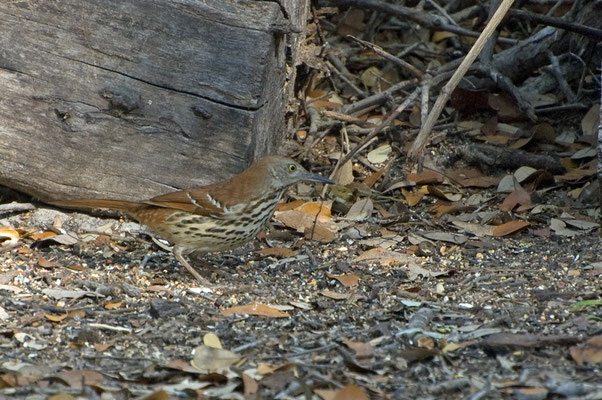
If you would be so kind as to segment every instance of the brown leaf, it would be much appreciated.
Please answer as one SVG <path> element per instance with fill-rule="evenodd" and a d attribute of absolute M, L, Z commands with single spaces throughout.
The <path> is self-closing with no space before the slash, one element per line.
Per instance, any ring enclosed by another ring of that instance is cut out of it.
<path fill-rule="evenodd" d="M 107 350 L 114 345 L 111 343 L 94 343 L 93 346 L 97 352 L 103 352 Z"/>
<path fill-rule="evenodd" d="M 58 266 L 59 266 L 56 262 L 48 260 L 43 257 L 39 257 L 37 262 L 38 266 L 42 267 L 43 268 L 54 268 Z"/>
<path fill-rule="evenodd" d="M 412 173 L 407 175 L 406 179 L 417 184 L 441 183 L 445 181 L 445 177 L 441 174 L 437 172 L 429 170 L 427 170 L 420 174 Z"/>
<path fill-rule="evenodd" d="M 355 352 L 356 358 L 360 363 L 365 362 L 372 358 L 374 354 L 374 350 L 373 346 L 369 343 L 359 342 L 352 341 L 346 338 L 343 338 L 344 344 Z"/>
<path fill-rule="evenodd" d="M 315 226 L 305 228 L 304 235 L 306 239 L 317 241 L 324 243 L 332 242 L 335 238 L 335 233 L 329 229 L 325 226 L 320 224 L 316 224 Z"/>
<path fill-rule="evenodd" d="M 336 279 L 337 280 L 342 284 L 347 287 L 354 286 L 358 284 L 360 279 L 360 277 L 353 273 L 349 274 L 335 275 L 327 273 L 326 275 L 330 278 Z"/>
<path fill-rule="evenodd" d="M 337 391 L 332 400 L 370 400 L 369 396 L 366 393 L 363 389 L 358 386 L 354 385 L 348 385 Z"/>
<path fill-rule="evenodd" d="M 12 241 L 16 241 L 18 240 L 20 236 L 18 231 L 11 228 L 6 227 L 2 227 L 1 229 L 0 227 L 0 239 L 4 238 L 4 239 Z"/>
<path fill-rule="evenodd" d="M 391 265 L 393 264 L 397 265 L 417 262 L 417 257 L 404 254 L 392 251 L 378 247 L 369 250 L 363 253 L 357 257 L 352 261 L 356 262 L 375 263 L 379 263 L 382 265 Z"/>
<path fill-rule="evenodd" d="M 270 366 L 266 363 L 264 362 L 260 362 L 257 366 L 257 373 L 262 374 L 260 375 L 265 375 L 273 373 L 275 369 Z"/>
<path fill-rule="evenodd" d="M 104 307 L 108 310 L 111 310 L 119 308 L 123 305 L 123 301 L 120 301 L 116 302 L 107 302 Z"/>
<path fill-rule="evenodd" d="M 404 188 L 402 188 L 402 193 L 405 199 L 409 206 L 414 206 L 418 204 L 424 196 L 426 194 L 419 190 L 407 190 Z"/>
<path fill-rule="evenodd" d="M 509 194 L 504 200 L 500 207 L 501 211 L 510 211 L 514 209 L 518 204 L 523 205 L 531 205 L 531 198 L 528 192 L 521 187 L 521 188 L 516 189 Z"/>
<path fill-rule="evenodd" d="M 250 304 L 239 306 L 234 306 L 229 308 L 222 311 L 222 315 L 246 315 L 244 314 L 262 316 L 278 318 L 285 317 L 289 317 L 290 315 L 275 308 L 264 304 L 255 303 L 257 304 Z"/>
<path fill-rule="evenodd" d="M 68 318 L 71 318 L 76 316 L 80 318 L 84 318 L 86 313 L 82 310 L 73 310 L 61 315 L 45 314 L 44 314 L 47 319 L 53 322 L 60 322 Z"/>
<path fill-rule="evenodd" d="M 292 257 L 297 254 L 297 252 L 293 250 L 288 248 L 276 247 L 270 247 L 272 248 L 268 248 L 256 251 L 259 254 L 266 256 L 272 256 L 276 257 L 285 258 Z"/>
<path fill-rule="evenodd" d="M 466 210 L 466 206 L 460 202 L 454 202 L 450 203 L 450 202 L 437 201 L 437 202 L 431 209 L 436 212 L 436 218 L 440 218 L 447 214 L 455 213 Z"/>
<path fill-rule="evenodd" d="M 319 293 L 324 296 L 330 298 L 334 300 L 344 300 L 348 299 L 351 295 L 344 293 L 340 293 L 332 291 L 328 289 L 325 289 L 320 292 Z"/>
<path fill-rule="evenodd" d="M 347 162 L 338 168 L 335 173 L 332 179 L 336 184 L 343 185 L 348 185 L 354 181 L 353 170 L 353 166 L 351 161 L 347 161 Z"/>
<path fill-rule="evenodd" d="M 524 118 L 524 113 L 521 111 L 516 102 L 511 96 L 504 93 L 489 94 L 489 106 L 493 109 L 497 111 L 497 115 L 501 121 L 506 121 L 504 122 L 520 120 Z"/>
<path fill-rule="evenodd" d="M 164 390 L 163 389 L 156 391 L 140 399 L 143 400 L 168 400 L 170 397 L 168 393 Z"/>
<path fill-rule="evenodd" d="M 75 396 L 74 398 L 72 395 L 65 393 L 60 393 L 51 396 L 46 399 L 49 400 L 75 400 Z"/>
<path fill-rule="evenodd" d="M 330 109 L 334 109 L 338 108 L 342 106 L 342 104 L 337 102 L 333 102 L 327 99 L 320 99 L 310 103 L 317 109 L 323 109 L 321 108 Z"/>
<path fill-rule="evenodd" d="M 365 25 L 363 21 L 365 14 L 363 10 L 359 8 L 352 8 L 347 12 L 341 20 L 337 29 L 337 33 L 343 37 L 350 35 L 358 35 L 364 32 Z"/>
<path fill-rule="evenodd" d="M 493 229 L 493 235 L 497 237 L 505 236 L 516 232 L 521 230 L 530 225 L 529 222 L 517 220 L 514 220 L 498 226 Z"/>
<path fill-rule="evenodd" d="M 387 167 L 386 166 L 366 177 L 362 182 L 363 183 L 370 188 L 371 187 L 379 180 L 385 171 Z"/>
<path fill-rule="evenodd" d="M 320 389 L 315 389 L 312 391 L 323 399 L 321 400 L 333 400 L 337 392 L 336 390 Z"/>
<path fill-rule="evenodd" d="M 593 365 L 602 363 L 602 335 L 591 337 L 588 341 L 583 347 L 575 346 L 571 347 L 570 352 L 571 356 L 578 365 L 582 366 L 586 363 L 595 364 Z"/>
<path fill-rule="evenodd" d="M 190 365 L 190 362 L 185 360 L 177 359 L 175 360 L 169 361 L 166 365 L 167 368 L 169 368 L 187 372 L 195 373 L 199 373 L 199 370 Z"/>
<path fill-rule="evenodd" d="M 242 376 L 244 391 L 244 393 L 245 397 L 246 397 L 253 394 L 257 392 L 258 388 L 258 384 L 254 379 L 247 375 L 247 374 L 243 373 Z"/>
<path fill-rule="evenodd" d="M 331 223 L 330 213 L 332 202 L 310 202 L 308 203 L 304 203 L 292 210 L 282 211 L 277 211 L 274 216 L 279 221 L 285 225 L 300 231 L 303 231 L 305 228 L 313 226 L 315 222 L 323 224 Z M 318 216 L 316 220 L 316 215 Z"/>
<path fill-rule="evenodd" d="M 103 375 L 99 372 L 91 370 L 72 370 L 68 371 L 64 371 L 55 376 L 68 383 L 69 386 L 74 389 L 82 389 L 82 383 L 87 386 L 94 385 L 96 386 L 102 383 L 105 379 Z"/>
<path fill-rule="evenodd" d="M 301 206 L 305 203 L 304 201 L 299 199 L 300 200 L 296 200 L 286 203 L 279 203 L 277 206 L 276 211 L 288 211 L 293 210 Z"/>
<path fill-rule="evenodd" d="M 51 231 L 38 231 L 40 232 L 35 232 L 30 234 L 29 236 L 32 240 L 36 241 L 37 240 L 42 240 L 48 238 L 52 236 L 56 236 L 57 235 L 55 232 Z"/>

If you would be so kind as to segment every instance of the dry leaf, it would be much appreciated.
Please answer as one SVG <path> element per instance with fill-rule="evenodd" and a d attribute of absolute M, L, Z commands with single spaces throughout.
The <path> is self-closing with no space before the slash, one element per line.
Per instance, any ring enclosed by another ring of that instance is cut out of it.
<path fill-rule="evenodd" d="M 317 109 L 323 109 L 321 108 L 328 109 L 334 109 L 338 108 L 342 106 L 342 103 L 336 102 L 331 101 L 327 99 L 320 99 L 310 103 Z"/>
<path fill-rule="evenodd" d="M 273 373 L 275 369 L 270 366 L 266 363 L 262 362 L 260 362 L 257 367 L 257 373 L 262 374 L 260 375 L 265 375 Z"/>
<path fill-rule="evenodd" d="M 372 358 L 374 354 L 374 350 L 373 346 L 369 343 L 359 342 L 352 341 L 346 338 L 343 338 L 344 343 L 351 349 L 355 351 L 356 359 L 360 362 L 364 361 L 365 362 Z"/>
<path fill-rule="evenodd" d="M 49 320 L 53 322 L 60 322 L 66 319 L 67 318 L 75 317 L 76 316 L 80 318 L 84 318 L 86 313 L 82 310 L 73 310 L 61 315 L 45 314 L 45 317 Z"/>
<path fill-rule="evenodd" d="M 392 151 L 392 148 L 390 144 L 384 144 L 380 146 L 369 152 L 366 156 L 369 161 L 374 164 L 383 163 L 387 160 L 389 156 Z"/>
<path fill-rule="evenodd" d="M 332 179 L 336 184 L 343 185 L 348 185 L 354 181 L 352 161 L 348 161 L 338 168 L 335 173 Z"/>
<path fill-rule="evenodd" d="M 123 304 L 122 300 L 117 302 L 109 302 L 105 304 L 105 309 L 110 310 L 116 309 L 121 307 Z"/>
<path fill-rule="evenodd" d="M 3 227 L 4 228 L 0 228 L 0 239 L 5 239 L 5 241 L 17 242 L 18 241 L 20 236 L 18 231 L 11 228 Z"/>
<path fill-rule="evenodd" d="M 372 66 L 361 72 L 360 79 L 365 86 L 371 88 L 378 86 L 379 79 L 381 76 L 381 72 L 376 66 Z"/>
<path fill-rule="evenodd" d="M 570 352 L 571 356 L 578 365 L 582 366 L 586 363 L 595 364 L 593 365 L 602 363 L 602 336 L 598 335 L 600 336 L 595 336 L 588 340 L 584 347 L 574 346 L 570 348 Z"/>
<path fill-rule="evenodd" d="M 49 231 L 38 231 L 40 232 L 35 232 L 30 234 L 29 236 L 32 240 L 36 241 L 37 240 L 42 240 L 48 238 L 52 236 L 56 236 L 57 235 L 55 232 Z"/>
<path fill-rule="evenodd" d="M 404 188 L 402 188 L 402 194 L 404 197 L 409 206 L 414 206 L 418 204 L 424 196 L 426 194 L 419 190 L 407 190 Z"/>
<path fill-rule="evenodd" d="M 595 135 L 597 131 L 600 124 L 600 104 L 596 103 L 591 106 L 591 107 L 588 111 L 583 118 L 581 122 L 581 127 L 583 135 Z"/>
<path fill-rule="evenodd" d="M 392 264 L 399 265 L 417 262 L 417 257 L 392 251 L 379 247 L 368 250 L 357 257 L 353 260 L 354 262 L 377 263 L 387 266 Z"/>
<path fill-rule="evenodd" d="M 575 231 L 567 228 L 566 229 L 566 224 L 563 220 L 555 218 L 551 218 L 550 223 L 550 228 L 553 230 L 555 234 L 563 236 L 568 236 L 570 237 L 575 236 L 579 233 Z"/>
<path fill-rule="evenodd" d="M 521 187 L 514 175 L 505 175 L 500 181 L 497 188 L 497 192 L 502 193 L 509 193 Z"/>
<path fill-rule="evenodd" d="M 210 347 L 205 345 L 201 345 L 194 349 L 194 357 L 191 361 L 191 365 L 198 370 L 205 372 L 216 372 L 227 368 L 241 359 L 241 356 L 228 350 Z"/>
<path fill-rule="evenodd" d="M 377 171 L 366 177 L 362 182 L 364 184 L 369 188 L 371 188 L 381 177 L 387 168 L 385 166 Z"/>
<path fill-rule="evenodd" d="M 319 293 L 324 296 L 335 300 L 344 300 L 348 299 L 351 295 L 344 293 L 340 293 L 332 291 L 328 289 L 325 289 L 320 292 Z"/>
<path fill-rule="evenodd" d="M 514 220 L 501 225 L 495 227 L 493 231 L 493 235 L 497 237 L 505 236 L 516 232 L 525 228 L 530 225 L 529 222 L 524 221 Z"/>
<path fill-rule="evenodd" d="M 38 260 L 37 265 L 43 268 L 53 268 L 59 266 L 56 262 L 47 260 L 43 257 L 39 257 Z"/>
<path fill-rule="evenodd" d="M 459 201 L 462 197 L 462 195 L 458 193 L 446 193 L 441 190 L 435 186 L 433 185 L 427 185 L 427 190 L 429 194 L 440 199 L 452 202 Z"/>
<path fill-rule="evenodd" d="M 299 200 L 294 200 L 290 202 L 286 203 L 282 202 L 277 205 L 276 211 L 286 211 L 293 210 L 305 204 L 305 201 L 298 199 Z"/>
<path fill-rule="evenodd" d="M 281 311 L 273 307 L 263 304 L 248 304 L 246 305 L 238 306 L 234 306 L 229 308 L 222 311 L 222 315 L 254 315 L 270 317 L 278 318 L 285 317 L 289 317 L 289 314 Z"/>
<path fill-rule="evenodd" d="M 46 399 L 49 400 L 75 400 L 75 396 L 74 398 L 72 395 L 65 393 L 61 393 L 50 396 Z"/>
<path fill-rule="evenodd" d="M 340 22 L 336 32 L 343 37 L 350 35 L 359 35 L 364 32 L 365 25 L 363 21 L 365 14 L 363 10 L 359 8 L 351 8 L 344 16 Z"/>
<path fill-rule="evenodd" d="M 55 376 L 68 383 L 71 388 L 76 389 L 82 389 L 82 384 L 89 386 L 93 385 L 96 386 L 100 385 L 105 379 L 103 375 L 99 372 L 91 370 L 72 370 L 68 371 L 64 371 Z"/>
<path fill-rule="evenodd" d="M 445 201 L 438 200 L 436 204 L 430 208 L 436 212 L 436 218 L 438 219 L 442 217 L 447 214 L 450 214 L 460 212 L 466 210 L 466 206 L 460 202 L 454 202 L 450 203 Z"/>
<path fill-rule="evenodd" d="M 221 349 L 223 348 L 220 341 L 219 337 L 214 333 L 208 333 L 203 336 L 203 343 L 204 345 L 212 348 Z"/>
<path fill-rule="evenodd" d="M 532 204 L 531 197 L 527 191 L 520 187 L 509 194 L 504 200 L 500 207 L 501 211 L 511 211 L 519 204 L 523 206 Z"/>
<path fill-rule="evenodd" d="M 247 396 L 251 395 L 257 392 L 258 388 L 258 384 L 254 379 L 247 375 L 247 374 L 243 373 L 242 376 L 245 399 Z"/>
<path fill-rule="evenodd" d="M 437 172 L 429 170 L 427 170 L 420 174 L 410 173 L 406 178 L 406 180 L 420 184 L 441 183 L 445 181 L 445 177 L 441 174 Z"/>
<path fill-rule="evenodd" d="M 317 202 L 305 203 L 292 210 L 280 211 L 275 212 L 274 217 L 285 225 L 299 231 L 304 231 L 305 228 L 312 227 L 314 223 L 327 224 L 331 222 L 330 213 L 332 202 L 328 201 L 329 202 Z M 316 220 L 316 215 L 318 216 Z"/>
<path fill-rule="evenodd" d="M 474 234 L 479 237 L 489 236 L 493 236 L 493 232 L 495 227 L 491 225 L 485 225 L 481 224 L 471 223 L 460 221 L 453 221 L 452 223 L 457 226 L 466 231 Z"/>
<path fill-rule="evenodd" d="M 335 233 L 323 225 L 318 225 L 310 227 L 305 228 L 304 235 L 306 239 L 317 241 L 325 243 L 332 242 L 335 238 Z"/>
<path fill-rule="evenodd" d="M 114 345 L 110 343 L 104 344 L 98 343 L 94 343 L 93 346 L 97 352 L 103 352 L 107 350 Z"/>
<path fill-rule="evenodd" d="M 270 247 L 272 248 L 268 248 L 256 251 L 257 253 L 262 255 L 265 256 L 272 256 L 276 257 L 285 258 L 292 257 L 297 254 L 297 251 L 291 250 L 293 249 L 278 247 Z"/>
<path fill-rule="evenodd" d="M 365 392 L 363 389 L 358 386 L 354 385 L 348 385 L 337 391 L 335 395 L 332 400 L 370 400 L 369 396 Z"/>
<path fill-rule="evenodd" d="M 333 400 L 337 392 L 336 390 L 319 389 L 315 389 L 312 391 L 324 400 Z"/>
<path fill-rule="evenodd" d="M 372 201 L 368 197 L 363 199 L 358 199 L 352 206 L 349 210 L 346 216 L 346 219 L 354 221 L 362 221 L 371 216 L 374 208 Z"/>
<path fill-rule="evenodd" d="M 358 285 L 360 278 L 360 277 L 353 273 L 349 274 L 335 275 L 327 273 L 326 275 L 330 278 L 336 279 L 337 280 L 343 285 L 347 287 Z"/>

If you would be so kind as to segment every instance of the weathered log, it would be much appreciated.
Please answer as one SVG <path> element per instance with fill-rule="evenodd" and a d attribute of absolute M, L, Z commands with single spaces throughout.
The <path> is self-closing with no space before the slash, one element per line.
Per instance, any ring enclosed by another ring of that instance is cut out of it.
<path fill-rule="evenodd" d="M 143 199 L 181 188 L 203 185 L 240 172 L 254 159 L 274 151 L 282 138 L 284 126 L 284 109 L 288 101 L 290 73 L 300 32 L 305 22 L 308 2 L 291 0 L 281 2 L 220 0 L 81 0 L 35 1 L 27 2 L 0 2 L 0 184 L 25 192 L 44 200 L 69 197 L 105 197 L 125 199 Z"/>

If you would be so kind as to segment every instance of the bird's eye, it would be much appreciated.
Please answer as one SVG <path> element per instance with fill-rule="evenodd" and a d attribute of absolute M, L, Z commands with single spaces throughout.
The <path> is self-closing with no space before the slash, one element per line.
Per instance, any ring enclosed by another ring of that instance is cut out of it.
<path fill-rule="evenodd" d="M 291 171 L 291 173 L 296 171 L 297 169 L 296 165 L 294 164 L 289 164 L 288 169 L 290 173 Z"/>

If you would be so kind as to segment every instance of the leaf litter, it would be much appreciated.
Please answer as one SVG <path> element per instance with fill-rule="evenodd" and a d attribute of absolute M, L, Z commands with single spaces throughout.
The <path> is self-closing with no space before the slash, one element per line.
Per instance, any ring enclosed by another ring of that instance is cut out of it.
<path fill-rule="evenodd" d="M 479 91 L 458 87 L 425 147 L 419 168 L 406 157 L 423 123 L 421 99 L 409 105 L 375 135 L 371 135 L 418 85 L 424 70 L 441 77 L 466 38 L 427 23 L 436 14 L 429 7 L 421 11 L 423 19 L 411 23 L 389 13 L 375 12 L 367 7 L 314 7 L 302 51 L 305 84 L 286 148 L 301 161 L 338 183 L 328 188 L 298 185 L 278 210 L 268 236 L 230 254 L 210 255 L 194 265 L 216 288 L 200 288 L 171 257 L 148 240 L 144 228 L 115 219 L 105 220 L 40 208 L 11 214 L 0 220 L 0 388 L 2 396 L 37 398 L 60 396 L 74 398 L 87 389 L 104 398 L 292 398 L 296 399 L 441 398 L 595 398 L 602 390 L 599 378 L 602 302 L 599 283 L 602 276 L 595 133 L 599 123 L 599 80 L 585 72 L 567 82 L 582 103 L 566 104 L 567 93 L 523 89 L 535 108 L 536 122 L 517 97 L 487 86 Z M 481 30 L 482 19 L 462 19 L 464 29 Z M 531 72 L 524 85 L 543 77 L 549 65 Z M 505 24 L 503 39 L 523 35 Z M 515 45 L 505 41 L 496 52 Z M 365 48 L 369 38 L 379 48 Z"/>

